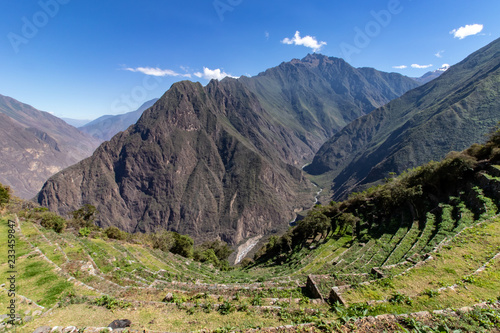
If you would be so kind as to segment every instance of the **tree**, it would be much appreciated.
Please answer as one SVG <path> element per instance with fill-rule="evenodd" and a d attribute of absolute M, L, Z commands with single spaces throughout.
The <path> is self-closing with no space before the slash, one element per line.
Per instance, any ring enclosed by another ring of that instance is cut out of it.
<path fill-rule="evenodd" d="M 169 252 L 174 245 L 175 241 L 174 238 L 173 233 L 169 231 L 163 230 L 162 232 L 158 232 L 150 235 L 152 241 L 152 245 L 154 249 L 159 249 L 164 252 Z"/>
<path fill-rule="evenodd" d="M 280 247 L 280 252 L 291 252 L 293 243 L 292 240 L 292 236 L 290 232 L 286 232 L 280 239 L 280 243 L 279 241 Z"/>
<path fill-rule="evenodd" d="M 88 204 L 86 204 L 79 209 L 72 212 L 71 213 L 74 219 L 77 224 L 78 225 L 82 227 L 93 227 L 94 225 L 94 221 L 98 212 L 95 206 Z"/>
<path fill-rule="evenodd" d="M 0 184 L 0 206 L 2 206 L 9 202 L 10 198 L 10 187 Z"/>
<path fill-rule="evenodd" d="M 225 242 L 218 240 L 214 240 L 216 241 L 208 241 L 199 246 L 202 252 L 203 251 L 210 249 L 212 249 L 216 256 L 220 261 L 228 259 L 229 255 L 233 252 L 226 242 L 225 244 Z"/>
<path fill-rule="evenodd" d="M 106 228 L 104 232 L 108 238 L 113 239 L 119 240 L 123 240 L 126 238 L 127 234 L 118 228 L 114 226 L 112 226 L 107 228 Z"/>
<path fill-rule="evenodd" d="M 213 249 L 207 249 L 202 251 L 199 248 L 195 250 L 193 255 L 193 259 L 200 262 L 205 262 L 210 263 L 217 267 L 221 264 Z"/>
<path fill-rule="evenodd" d="M 298 231 L 304 233 L 304 239 L 308 237 L 314 237 L 320 233 L 325 237 L 329 232 L 331 228 L 331 224 L 330 220 L 323 212 L 318 209 L 315 209 L 308 214 L 303 220 L 299 222 L 299 226 Z"/>
<path fill-rule="evenodd" d="M 43 212 L 42 215 L 40 225 L 48 229 L 51 229 L 58 233 L 61 233 L 66 227 L 66 220 L 58 215 L 54 213 L 50 212 Z"/>
<path fill-rule="evenodd" d="M 341 235 L 345 234 L 346 231 L 349 226 L 352 228 L 353 232 L 356 230 L 356 226 L 360 221 L 360 219 L 351 213 L 342 213 L 338 218 L 338 224 L 340 228 L 339 234 Z"/>
<path fill-rule="evenodd" d="M 193 246 L 194 242 L 190 237 L 185 235 L 181 235 L 177 233 L 173 233 L 174 243 L 173 247 L 169 250 L 173 253 L 178 254 L 182 256 L 187 258 L 191 258 L 193 255 Z"/>

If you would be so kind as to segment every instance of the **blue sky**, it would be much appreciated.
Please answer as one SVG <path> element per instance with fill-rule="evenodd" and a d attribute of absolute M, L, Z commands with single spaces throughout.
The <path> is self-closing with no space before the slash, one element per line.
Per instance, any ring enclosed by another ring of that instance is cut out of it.
<path fill-rule="evenodd" d="M 2 0 L 0 4 L 0 94 L 9 96 L 59 116 L 83 119 L 93 119 L 104 114 L 116 114 L 134 110 L 145 101 L 162 95 L 176 81 L 187 79 L 207 84 L 210 77 L 253 75 L 294 58 L 301 58 L 314 51 L 330 56 L 345 58 L 354 67 L 372 67 L 384 71 L 394 71 L 410 76 L 420 76 L 445 64 L 455 64 L 471 53 L 500 37 L 500 0 L 382 0 L 366 1 L 272 0 L 200 0 L 172 1 L 162 0 L 122 1 L 66 0 L 12 1 Z"/>

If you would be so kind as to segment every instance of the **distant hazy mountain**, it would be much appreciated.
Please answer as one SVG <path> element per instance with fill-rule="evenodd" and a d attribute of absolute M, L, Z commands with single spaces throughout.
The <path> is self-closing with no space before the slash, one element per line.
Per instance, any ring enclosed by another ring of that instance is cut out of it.
<path fill-rule="evenodd" d="M 100 141 L 84 133 L 69 125 L 62 120 L 46 112 L 40 111 L 9 97 L 0 95 L 0 140 L 1 144 L 0 155 L 0 183 L 11 186 L 15 195 L 26 199 L 34 197 L 48 178 L 59 171 L 91 155 L 95 148 L 99 145 Z"/>
<path fill-rule="evenodd" d="M 68 118 L 59 118 L 65 121 L 68 124 L 77 128 L 83 126 L 93 120 L 76 119 Z"/>
<path fill-rule="evenodd" d="M 423 85 L 431 81 L 440 76 L 447 70 L 451 67 L 450 66 L 446 64 L 440 68 L 436 70 L 427 72 L 422 76 L 418 78 L 414 78 L 414 80 Z"/>
<path fill-rule="evenodd" d="M 138 110 L 124 114 L 116 115 L 105 115 L 94 120 L 88 123 L 83 126 L 79 127 L 80 130 L 93 136 L 94 137 L 104 141 L 110 140 L 117 133 L 125 130 L 131 125 L 135 124 L 145 110 L 154 105 L 154 103 L 159 99 L 154 99 L 144 103 Z"/>
<path fill-rule="evenodd" d="M 38 203 L 64 214 L 85 204 L 93 204 L 100 213 L 98 223 L 103 227 L 114 225 L 131 232 L 165 229 L 174 230 L 194 237 L 197 241 L 220 238 L 235 244 L 246 238 L 265 234 L 288 227 L 288 223 L 295 215 L 295 211 L 312 206 L 315 192 L 309 182 L 304 179 L 300 168 L 329 136 L 352 120 L 370 111 L 418 85 L 413 79 L 397 74 L 389 74 L 366 68 L 356 69 L 339 59 L 316 55 L 310 55 L 302 60 L 293 60 L 251 78 L 213 80 L 206 86 L 186 81 L 174 84 L 154 106 L 145 111 L 137 123 L 100 146 L 92 157 L 55 175 L 45 184 L 38 197 Z"/>
<path fill-rule="evenodd" d="M 305 169 L 309 172 L 333 180 L 332 188 L 334 198 L 341 198 L 353 190 L 359 190 L 388 176 L 389 172 L 399 173 L 411 167 L 415 167 L 431 160 L 439 160 L 452 150 L 460 151 L 474 143 L 485 141 L 485 137 L 500 120 L 500 38 L 446 70 L 441 76 L 425 85 L 408 92 L 399 98 L 348 125 L 323 145 L 316 155 L 312 164 Z"/>

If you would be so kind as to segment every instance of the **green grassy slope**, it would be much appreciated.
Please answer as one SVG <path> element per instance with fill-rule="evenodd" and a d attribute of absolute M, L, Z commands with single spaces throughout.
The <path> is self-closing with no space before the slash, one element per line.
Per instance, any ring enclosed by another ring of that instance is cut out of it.
<path fill-rule="evenodd" d="M 132 329 L 161 332 L 209 330 L 217 332 L 289 325 L 288 331 L 298 330 L 297 324 L 310 323 L 309 329 L 319 331 L 356 331 L 365 322 L 359 318 L 390 313 L 400 314 L 466 307 L 483 302 L 486 308 L 445 316 L 434 314 L 423 319 L 393 318 L 388 322 L 378 316 L 375 324 L 394 328 L 437 327 L 445 323 L 450 328 L 475 331 L 499 329 L 500 263 L 500 219 L 498 215 L 500 181 L 500 132 L 496 132 L 486 145 L 476 145 L 462 153 L 452 153 L 446 160 L 425 165 L 390 180 L 386 184 L 352 196 L 346 201 L 317 207 L 295 228 L 280 238 L 273 238 L 256 263 L 226 271 L 170 253 L 154 249 L 145 242 L 108 239 L 99 229 L 84 238 L 72 229 L 60 233 L 41 227 L 38 213 L 23 202 L 12 201 L 2 215 L 0 234 L 7 234 L 7 219 L 17 221 L 17 271 L 18 313 L 32 315 L 32 321 L 19 324 L 23 331 L 29 332 L 40 326 L 105 326 L 118 317 L 132 319 Z M 344 305 L 318 301 L 305 283 L 309 275 L 314 281 L 322 297 L 327 301 L 334 286 Z M 5 282 L 8 274 L 6 237 L 0 240 L 1 255 L 0 277 Z M 5 308 L 10 300 L 4 288 L 0 294 L 0 307 Z"/>

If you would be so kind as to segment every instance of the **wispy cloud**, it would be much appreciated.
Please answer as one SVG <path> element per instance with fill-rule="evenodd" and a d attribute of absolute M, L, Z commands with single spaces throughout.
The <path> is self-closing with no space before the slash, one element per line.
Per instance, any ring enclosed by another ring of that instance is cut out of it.
<path fill-rule="evenodd" d="M 135 72 L 139 72 L 147 75 L 160 77 L 171 76 L 176 77 L 180 76 L 181 77 L 191 77 L 191 74 L 181 74 L 169 69 L 164 69 L 148 67 L 140 67 L 136 68 L 125 68 L 123 69 L 128 71 Z"/>
<path fill-rule="evenodd" d="M 413 68 L 420 69 L 424 69 L 429 68 L 433 66 L 432 64 L 426 65 L 412 64 L 411 67 Z"/>
<path fill-rule="evenodd" d="M 466 25 L 457 29 L 452 30 L 449 34 L 453 34 L 455 39 L 456 38 L 463 39 L 469 36 L 476 35 L 480 33 L 483 29 L 484 26 L 481 24 L 474 24 L 470 25 Z"/>
<path fill-rule="evenodd" d="M 226 77 L 237 78 L 237 77 L 231 75 L 225 72 L 220 69 L 216 69 L 212 70 L 206 67 L 203 68 L 203 73 L 199 72 L 194 73 L 193 75 L 197 77 L 202 78 L 209 80 L 214 79 L 221 80 Z"/>
<path fill-rule="evenodd" d="M 439 51 L 434 55 L 438 58 L 442 58 L 443 57 L 443 53 L 446 51 L 442 50 L 440 51 Z"/>
<path fill-rule="evenodd" d="M 266 40 L 269 40 L 270 34 L 267 30 L 265 33 Z"/>
<path fill-rule="evenodd" d="M 327 43 L 323 41 L 319 42 L 318 41 L 315 37 L 310 36 L 300 37 L 300 32 L 298 31 L 297 30 L 293 38 L 286 38 L 281 41 L 283 44 L 294 45 L 304 46 L 310 48 L 315 52 L 319 51 L 323 46 L 327 45 Z"/>
<path fill-rule="evenodd" d="M 393 66 L 394 69 L 405 69 L 408 67 L 405 65 L 402 65 L 398 66 Z"/>

